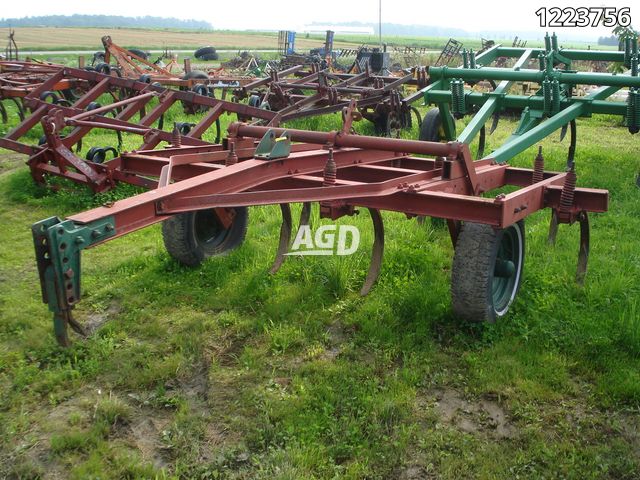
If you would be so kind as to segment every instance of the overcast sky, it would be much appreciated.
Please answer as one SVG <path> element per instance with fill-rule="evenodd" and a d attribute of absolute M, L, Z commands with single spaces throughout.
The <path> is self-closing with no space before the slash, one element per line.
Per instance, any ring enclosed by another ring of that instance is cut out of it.
<path fill-rule="evenodd" d="M 6 18 L 59 14 L 107 14 L 131 16 L 172 16 L 185 19 L 190 18 L 208 21 L 216 28 L 243 29 L 300 29 L 304 25 L 314 21 L 339 23 L 353 21 L 378 22 L 378 0 L 319 0 L 308 2 L 301 0 L 240 0 L 233 2 L 226 0 L 189 0 L 184 2 L 157 0 L 95 0 L 73 1 L 29 0 L 25 1 L 3 0 L 0 16 Z M 446 27 L 456 27 L 471 31 L 506 30 L 541 31 L 535 11 L 541 7 L 568 7 L 589 6 L 630 7 L 634 27 L 640 25 L 640 18 L 635 18 L 636 11 L 640 16 L 640 8 L 619 0 L 596 1 L 592 0 L 531 0 L 493 1 L 485 0 L 463 1 L 403 0 L 382 0 L 382 22 L 407 24 L 436 25 Z M 596 36 L 610 34 L 611 28 L 555 28 L 561 36 Z"/>

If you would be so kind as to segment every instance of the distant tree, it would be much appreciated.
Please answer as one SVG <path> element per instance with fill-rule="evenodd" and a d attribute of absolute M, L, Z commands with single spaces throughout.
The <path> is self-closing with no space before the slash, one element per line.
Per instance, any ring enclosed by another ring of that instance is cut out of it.
<path fill-rule="evenodd" d="M 618 46 L 619 41 L 618 37 L 615 35 L 611 35 L 613 36 L 603 37 L 599 37 L 598 40 L 598 45 Z"/>
<path fill-rule="evenodd" d="M 89 27 L 112 28 L 168 28 L 202 30 L 212 30 L 213 26 L 209 22 L 192 19 L 183 20 L 171 17 L 166 18 L 162 17 L 146 16 L 142 17 L 132 17 L 109 15 L 83 15 L 75 14 L 70 16 L 56 15 L 3 19 L 0 19 L 0 27 Z"/>
<path fill-rule="evenodd" d="M 633 38 L 637 42 L 639 34 L 636 30 L 631 27 L 616 26 L 613 30 L 614 35 L 617 36 L 617 44 L 620 50 L 624 50 L 624 43 L 627 38 Z"/>
<path fill-rule="evenodd" d="M 631 27 L 616 26 L 613 30 L 613 34 L 619 38 L 621 40 L 622 40 L 629 37 L 638 37 L 638 32 Z"/>

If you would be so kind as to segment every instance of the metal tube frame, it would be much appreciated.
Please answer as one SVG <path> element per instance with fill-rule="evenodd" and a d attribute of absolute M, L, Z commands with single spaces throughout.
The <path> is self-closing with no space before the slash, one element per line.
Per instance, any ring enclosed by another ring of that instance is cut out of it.
<path fill-rule="evenodd" d="M 604 73 L 578 72 L 571 70 L 572 61 L 594 61 L 625 62 L 625 52 L 588 50 L 554 49 L 557 44 L 555 34 L 547 41 L 548 49 L 505 47 L 497 45 L 476 56 L 476 68 L 430 67 L 428 71 L 431 84 L 420 91 L 426 104 L 433 104 L 440 107 L 446 138 L 468 144 L 472 143 L 489 118 L 506 109 L 521 111 L 521 119 L 518 128 L 506 142 L 488 156 L 498 162 L 504 162 L 578 118 L 600 113 L 625 116 L 628 103 L 606 99 L 623 87 L 634 89 L 640 88 L 640 78 L 633 72 L 617 75 Z M 462 132 L 456 136 L 454 122 L 449 112 L 453 107 L 453 94 L 449 88 L 449 81 L 460 79 L 473 83 L 484 80 L 501 82 L 489 93 L 465 91 L 463 100 L 465 112 L 474 112 L 473 117 Z M 554 108 L 546 105 L 542 88 L 536 94 L 530 96 L 509 94 L 509 89 L 515 81 L 537 82 L 542 87 L 544 82 L 558 82 L 560 95 Z M 596 85 L 601 87 L 584 97 L 575 97 L 570 94 L 575 85 Z M 516 59 L 512 68 L 496 68 L 489 66 L 498 59 L 506 57 Z M 541 62 L 538 70 L 526 69 L 527 64 L 536 58 Z M 555 68 L 564 64 L 564 69 Z M 414 95 L 411 100 L 418 98 Z"/>
<path fill-rule="evenodd" d="M 453 221 L 481 222 L 501 229 L 543 208 L 565 209 L 565 219 L 569 222 L 588 212 L 605 212 L 608 206 L 608 191 L 578 188 L 574 191 L 569 209 L 561 200 L 568 173 L 543 172 L 541 180 L 532 183 L 532 170 L 513 168 L 490 159 L 472 161 L 468 145 L 459 142 L 437 143 L 351 135 L 346 132 L 313 132 L 277 129 L 236 123 L 230 126 L 226 145 L 233 150 L 218 150 L 208 146 L 181 147 L 160 151 L 140 151 L 119 157 L 119 173 L 127 175 L 161 178 L 151 191 L 69 217 L 65 220 L 53 217 L 34 224 L 33 233 L 43 298 L 54 315 L 54 329 L 61 344 L 67 341 L 66 328 L 75 325 L 71 311 L 81 297 L 80 255 L 82 250 L 164 220 L 174 214 L 203 209 L 278 204 L 321 202 L 321 215 L 333 219 L 354 213 L 356 208 L 370 208 L 375 219 L 379 210 L 399 211 L 411 216 L 426 215 L 446 218 Z M 54 134 L 65 120 L 62 114 L 48 116 L 49 146 L 65 157 L 74 155 Z M 326 184 L 323 172 L 330 156 L 336 167 L 336 182 L 330 185 Z M 279 135 L 282 141 L 274 142 L 274 150 L 266 152 L 255 146 L 255 139 L 274 138 Z M 505 185 L 515 185 L 521 188 L 507 195 L 478 196 Z M 381 252 L 376 253 L 377 262 L 367 282 L 369 289 L 377 274 Z M 231 151 L 240 159 L 237 163 L 227 164 Z M 415 153 L 435 158 L 415 157 Z"/>

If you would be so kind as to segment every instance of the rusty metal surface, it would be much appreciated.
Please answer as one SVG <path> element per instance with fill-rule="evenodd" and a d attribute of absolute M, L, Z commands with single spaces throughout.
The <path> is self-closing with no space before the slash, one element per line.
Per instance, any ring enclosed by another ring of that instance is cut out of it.
<path fill-rule="evenodd" d="M 454 244 L 462 222 L 486 223 L 496 228 L 505 228 L 542 209 L 551 208 L 560 223 L 581 222 L 581 239 L 577 278 L 581 282 L 586 271 L 589 243 L 587 213 L 607 210 L 608 192 L 604 190 L 577 188 L 572 172 L 550 172 L 539 169 L 515 169 L 487 158 L 473 161 L 467 144 L 452 142 L 446 144 L 354 135 L 345 128 L 338 132 L 318 132 L 279 129 L 236 122 L 230 126 L 228 136 L 221 144 L 213 145 L 182 134 L 177 127 L 171 132 L 161 131 L 168 148 L 153 150 L 161 142 L 149 142 L 148 135 L 160 135 L 159 131 L 133 126 L 124 119 L 93 118 L 94 113 L 71 107 L 59 107 L 33 100 L 46 133 L 46 143 L 29 159 L 35 173 L 51 173 L 57 168 L 58 174 L 96 185 L 124 182 L 147 187 L 146 192 L 68 217 L 59 231 L 97 232 L 92 242 L 75 247 L 73 275 L 79 275 L 79 251 L 127 234 L 184 212 L 214 209 L 217 213 L 229 208 L 279 204 L 283 215 L 279 242 L 271 272 L 275 273 L 284 261 L 291 242 L 292 224 L 290 203 L 303 203 L 299 225 L 308 225 L 311 201 L 320 203 L 320 217 L 333 219 L 356 214 L 359 208 L 367 208 L 371 215 L 374 233 L 371 263 L 361 292 L 364 296 L 371 290 L 381 271 L 384 246 L 384 226 L 381 210 L 401 212 L 410 217 L 425 215 L 447 218 Z M 107 163 L 95 165 L 76 156 L 60 133 L 65 126 L 117 128 L 143 134 L 152 147 L 124 154 Z M 62 344 L 68 344 L 67 326 L 75 327 L 71 311 L 80 299 L 79 283 L 68 283 L 66 292 L 58 292 L 54 284 L 41 277 L 46 302 L 51 304 L 51 291 L 55 289 L 54 323 L 57 337 Z M 144 83 L 138 97 L 116 102 L 121 114 L 165 92 L 159 92 Z M 37 242 L 40 234 L 34 226 L 39 270 L 50 267 Z M 519 187 L 510 193 L 491 196 L 485 194 L 506 185 Z M 96 85 L 105 85 L 101 78 L 95 78 Z M 179 92 L 173 92 L 172 99 L 177 101 Z"/>
<path fill-rule="evenodd" d="M 243 101 L 277 112 L 282 117 L 294 118 L 342 111 L 355 101 L 361 116 L 373 123 L 377 134 L 389 136 L 398 132 L 392 132 L 392 128 L 410 128 L 412 124 L 412 110 L 404 98 L 403 90 L 405 86 L 416 86 L 421 88 L 427 85 L 425 69 L 417 69 L 400 77 L 375 75 L 367 68 L 363 72 L 355 74 L 334 73 L 328 68 L 322 69 L 314 63 L 309 70 L 302 65 L 296 65 L 281 71 L 272 71 L 269 77 L 258 79 L 233 91 L 234 100 Z"/>
<path fill-rule="evenodd" d="M 235 113 L 240 120 L 276 126 L 283 122 L 304 116 L 340 111 L 350 127 L 352 121 L 367 115 L 367 109 L 377 109 L 378 113 L 387 108 L 399 109 L 404 108 L 397 94 L 396 88 L 412 78 L 371 77 L 366 74 L 331 76 L 337 87 L 319 87 L 325 73 L 318 71 L 308 76 L 298 66 L 266 79 L 258 79 L 251 83 L 254 87 L 283 84 L 285 89 L 302 85 L 318 92 L 276 112 L 235 101 L 231 102 L 202 95 L 192 91 L 170 90 L 159 85 L 80 69 L 45 66 L 47 78 L 42 82 L 31 85 L 20 103 L 32 112 L 0 141 L 0 146 L 31 155 L 29 163 L 34 180 L 42 183 L 50 175 L 63 176 L 73 181 L 86 184 L 97 192 L 111 188 L 123 175 L 115 168 L 120 159 L 100 165 L 93 163 L 79 163 L 57 149 L 45 149 L 22 140 L 28 131 L 49 117 L 59 116 L 58 128 L 75 127 L 58 143 L 68 148 L 79 146 L 88 133 L 97 128 L 140 135 L 142 141 L 137 149 L 148 150 L 164 142 L 171 142 L 171 134 L 163 124 L 164 114 L 178 101 L 185 110 L 200 115 L 200 120 L 193 125 L 189 125 L 181 138 L 184 146 L 211 145 L 201 136 L 213 126 L 217 129 L 215 144 L 219 144 L 222 136 L 219 119 L 222 114 Z M 72 98 L 65 97 L 57 90 L 61 85 L 83 86 Z M 358 104 L 351 98 L 358 91 L 364 99 Z M 131 183 L 148 184 L 148 180 L 132 178 Z M 279 75 L 300 75 L 284 82 Z M 351 135 L 344 137 L 358 144 L 358 137 Z M 346 89 L 346 97 L 340 97 L 339 88 Z M 325 98 L 334 94 L 333 105 Z M 106 95 L 109 100 L 104 105 L 95 103 L 99 100 L 104 103 Z M 376 148 L 369 139 L 367 148 Z M 419 141 L 410 148 L 420 149 Z M 305 137 L 301 141 L 311 141 Z"/>

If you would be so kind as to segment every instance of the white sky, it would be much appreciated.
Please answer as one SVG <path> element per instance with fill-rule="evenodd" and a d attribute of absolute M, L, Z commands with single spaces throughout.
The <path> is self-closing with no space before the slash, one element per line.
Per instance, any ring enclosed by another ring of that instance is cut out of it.
<path fill-rule="evenodd" d="M 313 22 L 331 22 L 336 23 L 353 21 L 378 22 L 378 0 L 317 0 L 308 2 L 304 0 L 238 0 L 234 2 L 209 0 L 168 1 L 162 0 L 89 0 L 79 1 L 23 0 L 3 0 L 0 17 L 9 18 L 40 15 L 105 14 L 132 16 L 173 16 L 179 18 L 192 18 L 208 21 L 216 28 L 241 29 L 291 29 L 300 30 L 303 25 Z M 545 31 L 539 27 L 535 11 L 542 6 L 576 7 L 587 6 L 630 7 L 634 27 L 640 25 L 640 7 L 634 8 L 630 2 L 615 0 L 598 1 L 590 0 L 511 0 L 440 1 L 428 0 L 382 0 L 382 22 L 405 24 L 435 25 L 446 27 L 456 27 L 470 31 L 504 30 L 511 31 Z M 562 28 L 557 30 L 560 37 L 572 36 L 593 37 L 610 34 L 611 28 Z"/>

